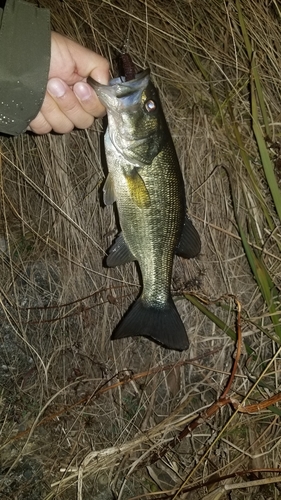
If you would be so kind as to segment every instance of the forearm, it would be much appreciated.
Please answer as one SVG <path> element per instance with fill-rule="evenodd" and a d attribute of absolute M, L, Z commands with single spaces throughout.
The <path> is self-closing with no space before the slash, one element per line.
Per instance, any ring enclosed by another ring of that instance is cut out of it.
<path fill-rule="evenodd" d="M 15 135 L 24 132 L 31 120 L 36 116 L 40 109 L 45 95 L 50 63 L 50 18 L 48 10 L 38 8 L 33 5 L 21 0 L 7 0 L 1 17 L 1 8 L 0 15 L 1 28 L 0 33 L 0 133 Z"/>

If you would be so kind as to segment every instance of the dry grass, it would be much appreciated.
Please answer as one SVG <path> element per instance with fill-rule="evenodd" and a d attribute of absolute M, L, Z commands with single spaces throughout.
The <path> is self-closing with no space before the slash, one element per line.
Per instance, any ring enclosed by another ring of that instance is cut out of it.
<path fill-rule="evenodd" d="M 139 280 L 134 265 L 111 270 L 102 267 L 103 256 L 117 230 L 113 211 L 100 205 L 100 189 L 103 179 L 99 148 L 101 125 L 97 121 L 89 132 L 75 131 L 67 136 L 1 138 L 1 218 L 0 247 L 1 284 L 0 447 L 1 498 L 107 500 L 187 498 L 196 499 L 276 499 L 280 497 L 280 410 L 277 403 L 245 414 L 227 403 L 208 417 L 208 408 L 220 398 L 227 383 L 235 352 L 236 308 L 230 295 L 236 296 L 242 305 L 243 350 L 229 396 L 248 405 L 263 402 L 280 391 L 280 223 L 277 203 L 273 200 L 259 141 L 266 137 L 267 150 L 280 186 L 280 98 L 279 94 L 280 12 L 279 2 L 164 1 L 40 1 L 40 5 L 51 7 L 53 27 L 112 60 L 128 36 L 131 57 L 140 68 L 149 65 L 160 93 L 184 173 L 189 211 L 202 237 L 202 254 L 192 262 L 176 259 L 172 286 L 179 310 L 189 333 L 191 348 L 185 353 L 170 352 L 142 338 L 110 342 L 110 333 L 139 291 Z M 166 445 L 197 417 L 195 429 L 172 448 Z M 251 116 L 254 96 L 257 101 L 257 116 L 263 136 L 256 136 Z M 201 304 L 190 292 L 209 299 L 224 298 L 209 305 Z M 248 53 L 247 36 L 255 55 Z"/>

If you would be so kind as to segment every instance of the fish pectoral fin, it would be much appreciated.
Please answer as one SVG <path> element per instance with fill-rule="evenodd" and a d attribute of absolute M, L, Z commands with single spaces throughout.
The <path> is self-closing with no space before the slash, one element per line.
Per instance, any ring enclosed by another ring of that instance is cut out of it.
<path fill-rule="evenodd" d="M 105 205 L 109 205 L 113 204 L 116 200 L 115 192 L 114 188 L 114 184 L 113 179 L 111 174 L 108 174 L 103 187 L 103 200 Z"/>
<path fill-rule="evenodd" d="M 109 248 L 109 253 L 106 259 L 106 265 L 109 267 L 113 267 L 125 264 L 136 260 L 124 239 L 122 231 L 117 237 L 113 245 Z"/>
<path fill-rule="evenodd" d="M 200 253 L 201 249 L 201 242 L 200 237 L 192 222 L 190 218 L 186 214 L 184 224 L 180 240 L 175 252 L 178 256 L 179 255 L 184 258 L 194 258 Z"/>
<path fill-rule="evenodd" d="M 144 209 L 149 207 L 151 203 L 150 197 L 144 181 L 141 176 L 135 167 L 130 173 L 124 172 L 124 175 L 126 179 L 131 198 L 136 205 L 140 208 Z"/>

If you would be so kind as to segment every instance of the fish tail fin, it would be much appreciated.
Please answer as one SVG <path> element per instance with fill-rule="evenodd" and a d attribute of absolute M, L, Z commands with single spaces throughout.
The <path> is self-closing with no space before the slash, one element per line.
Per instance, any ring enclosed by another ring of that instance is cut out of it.
<path fill-rule="evenodd" d="M 128 337 L 143 336 L 147 337 L 168 348 L 181 351 L 187 349 L 189 344 L 185 328 L 174 303 L 171 296 L 163 307 L 152 305 L 140 297 L 133 305 L 117 327 L 113 333 L 111 339 L 114 340 Z"/>

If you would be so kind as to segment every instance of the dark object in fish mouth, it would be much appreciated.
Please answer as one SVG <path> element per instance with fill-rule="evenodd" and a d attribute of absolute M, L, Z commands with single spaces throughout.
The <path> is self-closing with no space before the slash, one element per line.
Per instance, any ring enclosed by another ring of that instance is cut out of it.
<path fill-rule="evenodd" d="M 126 82 L 127 81 L 134 80 L 136 75 L 136 73 L 134 65 L 130 56 L 128 53 L 123 53 L 119 56 L 118 60 L 119 64 L 119 76 L 124 76 Z"/>

